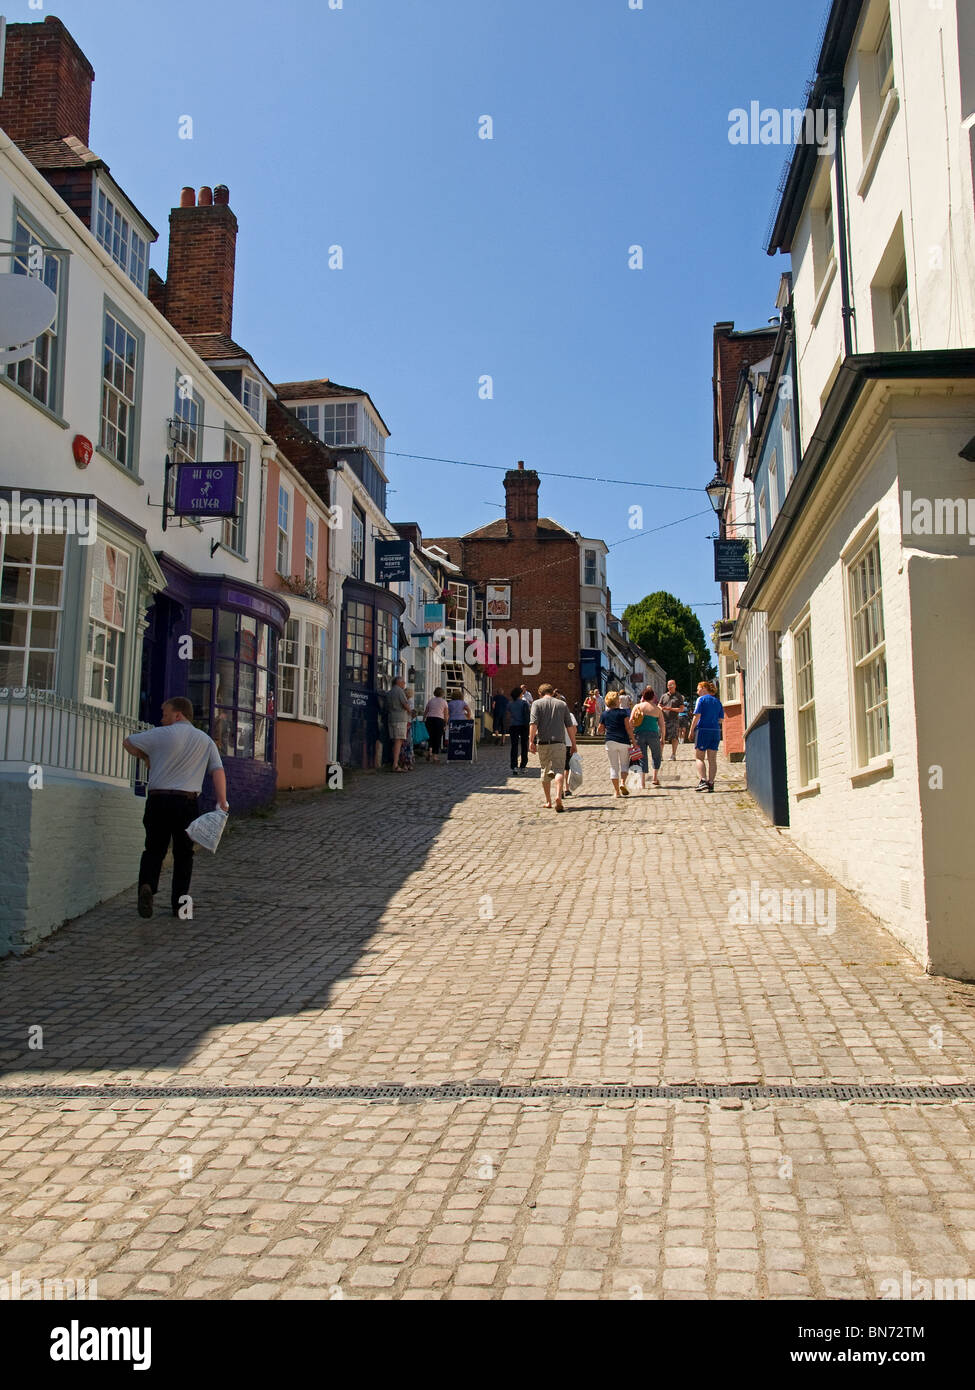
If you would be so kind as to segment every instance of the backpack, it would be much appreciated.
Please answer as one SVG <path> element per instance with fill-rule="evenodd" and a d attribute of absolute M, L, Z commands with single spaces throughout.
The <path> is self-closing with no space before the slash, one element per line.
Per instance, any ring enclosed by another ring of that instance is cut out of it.
<path fill-rule="evenodd" d="M 631 717 L 634 728 L 638 727 L 642 722 L 644 716 L 643 712 L 642 705 L 637 705 L 632 712 Z"/>

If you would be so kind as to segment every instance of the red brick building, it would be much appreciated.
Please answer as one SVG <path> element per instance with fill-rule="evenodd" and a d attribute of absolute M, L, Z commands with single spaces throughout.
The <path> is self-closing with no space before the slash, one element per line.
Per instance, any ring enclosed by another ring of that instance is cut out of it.
<path fill-rule="evenodd" d="M 427 547 L 440 547 L 475 587 L 478 598 L 483 604 L 488 585 L 510 586 L 510 616 L 491 619 L 485 606 L 485 627 L 503 635 L 510 645 L 500 650 L 515 659 L 503 661 L 489 683 L 492 689 L 506 691 L 523 682 L 536 694 L 540 684 L 547 681 L 563 691 L 572 707 L 580 700 L 580 555 L 578 537 L 551 518 L 539 517 L 538 497 L 540 482 L 538 474 L 521 463 L 504 475 L 505 517 L 459 537 L 427 540 Z M 515 657 L 515 632 L 518 645 Z"/>

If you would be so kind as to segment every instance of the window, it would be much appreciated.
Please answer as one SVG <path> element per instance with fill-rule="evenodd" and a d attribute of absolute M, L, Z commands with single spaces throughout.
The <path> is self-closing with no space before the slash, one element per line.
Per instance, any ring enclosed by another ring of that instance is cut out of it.
<path fill-rule="evenodd" d="M 896 351 L 909 351 L 911 347 L 911 329 L 908 296 L 907 272 L 905 267 L 890 288 L 890 301 L 893 325 L 894 347 Z"/>
<path fill-rule="evenodd" d="M 62 600 L 65 534 L 46 535 L 39 532 L 17 534 L 0 532 L 0 685 L 53 691 L 55 686 Z"/>
<path fill-rule="evenodd" d="M 469 609 L 469 590 L 467 584 L 449 581 L 448 586 L 449 598 L 451 602 L 448 608 L 447 619 L 448 626 L 450 626 L 452 617 L 455 630 L 459 632 L 466 632 L 469 625 L 468 621 Z M 452 615 L 450 610 L 451 606 L 453 610 Z"/>
<path fill-rule="evenodd" d="M 187 694 L 193 704 L 195 725 L 207 731 L 211 728 L 211 706 L 213 667 L 213 638 L 214 610 L 210 608 L 193 608 L 191 612 L 192 655 L 189 665 Z"/>
<path fill-rule="evenodd" d="M 351 576 L 360 580 L 364 580 L 365 528 L 365 515 L 358 507 L 354 505 L 351 517 Z"/>
<path fill-rule="evenodd" d="M 362 442 L 380 464 L 383 464 L 385 441 L 383 434 L 367 409 L 363 407 L 363 415 L 364 425 Z"/>
<path fill-rule="evenodd" d="M 719 658 L 720 699 L 724 705 L 734 704 L 739 700 L 738 681 L 735 658 L 723 653 Z"/>
<path fill-rule="evenodd" d="M 764 488 L 760 493 L 756 532 L 758 547 L 760 550 L 764 545 L 769 533 L 769 518 L 767 493 Z"/>
<path fill-rule="evenodd" d="M 242 403 L 245 409 L 260 426 L 264 428 L 264 394 L 262 384 L 256 379 L 244 373 L 242 380 Z"/>
<path fill-rule="evenodd" d="M 597 649 L 599 645 L 598 615 L 596 611 L 586 611 L 585 617 L 586 623 L 586 647 L 590 649 Z"/>
<path fill-rule="evenodd" d="M 375 673 L 376 681 L 378 689 L 389 689 L 397 673 L 398 653 L 398 626 L 391 613 L 377 609 L 375 617 L 376 643 L 376 666 Z"/>
<path fill-rule="evenodd" d="M 84 693 L 87 702 L 115 709 L 122 666 L 129 570 L 129 558 L 126 553 L 100 540 L 93 548 L 93 564 L 90 597 Z"/>
<path fill-rule="evenodd" d="M 595 549 L 586 549 L 584 555 L 584 584 L 587 586 L 598 586 L 598 581 L 597 555 Z"/>
<path fill-rule="evenodd" d="M 280 678 L 280 694 L 278 712 L 280 716 L 297 717 L 297 695 L 299 675 L 301 663 L 300 640 L 300 620 L 296 618 L 289 618 L 286 624 L 284 636 L 281 643 L 279 656 Z"/>
<path fill-rule="evenodd" d="M 276 643 L 274 631 L 265 623 L 247 614 L 221 609 L 217 611 L 217 643 L 212 737 L 223 755 L 273 762 L 273 692 L 276 663 Z"/>
<path fill-rule="evenodd" d="M 278 496 L 277 527 L 276 567 L 278 573 L 284 576 L 290 575 L 291 569 L 290 544 L 290 494 L 283 485 L 279 485 Z"/>
<path fill-rule="evenodd" d="M 354 446 L 357 442 L 356 419 L 356 403 L 341 403 L 321 405 L 321 429 L 320 438 L 327 444 L 335 446 Z"/>
<path fill-rule="evenodd" d="M 148 258 L 148 243 L 134 229 L 127 218 L 103 190 L 98 189 L 97 200 L 95 234 L 98 241 L 116 263 L 143 293 L 146 289 Z"/>
<path fill-rule="evenodd" d="M 325 690 L 326 634 L 325 628 L 309 621 L 304 621 L 302 717 L 323 724 L 325 717 Z"/>
<path fill-rule="evenodd" d="M 7 376 L 43 406 L 53 411 L 57 409 L 59 399 L 60 349 L 59 321 L 61 316 L 62 286 L 62 270 L 59 258 L 42 250 L 48 238 L 35 232 L 20 216 L 15 220 L 12 274 L 40 279 L 58 297 L 58 312 L 52 325 L 35 340 L 32 355 L 5 368 Z"/>
<path fill-rule="evenodd" d="M 348 603 L 346 615 L 346 631 L 344 660 L 346 680 L 363 685 L 370 683 L 370 663 L 373 651 L 373 610 L 371 606 L 359 603 Z"/>
<path fill-rule="evenodd" d="M 770 526 L 774 524 L 780 505 L 777 451 L 773 450 L 769 465 L 769 478 Z"/>
<path fill-rule="evenodd" d="M 224 461 L 237 464 L 236 506 L 236 515 L 232 518 L 224 518 L 222 525 L 222 543 L 228 549 L 240 555 L 244 554 L 246 477 L 247 469 L 247 450 L 245 445 L 227 430 L 225 430 Z"/>
<path fill-rule="evenodd" d="M 307 583 L 314 584 L 316 579 L 316 527 L 314 519 L 310 516 L 306 516 L 305 527 L 305 547 L 304 576 Z"/>
<path fill-rule="evenodd" d="M 890 751 L 887 676 L 879 540 L 875 537 L 849 568 L 849 585 L 851 616 L 857 763 L 862 766 Z"/>
<path fill-rule="evenodd" d="M 296 405 L 295 413 L 300 423 L 321 439 L 321 426 L 320 407 L 316 405 Z"/>
<path fill-rule="evenodd" d="M 831 187 L 827 194 L 827 201 L 822 211 L 823 225 L 823 246 L 824 262 L 828 263 L 834 253 L 835 245 L 835 236 L 833 214 L 832 192 Z"/>
<path fill-rule="evenodd" d="M 138 340 L 112 312 L 106 310 L 104 318 L 100 445 L 115 461 L 130 471 L 135 471 L 136 396 L 140 363 Z"/>
<path fill-rule="evenodd" d="M 810 623 L 808 619 L 794 632 L 793 641 L 799 759 L 799 786 L 806 786 L 817 779 L 819 774 L 817 729 L 815 703 Z"/>
<path fill-rule="evenodd" d="M 785 406 L 782 417 L 782 459 L 783 499 L 789 488 L 793 479 L 793 450 L 792 427 L 792 406 Z"/>
<path fill-rule="evenodd" d="M 879 94 L 882 101 L 893 84 L 893 48 L 890 18 L 888 14 L 876 51 L 877 73 Z"/>
<path fill-rule="evenodd" d="M 202 426 L 202 401 L 199 395 L 190 389 L 185 376 L 178 375 L 176 389 L 173 422 L 173 429 L 176 437 L 171 446 L 171 461 L 173 465 L 198 462 L 200 455 L 200 445 Z M 168 505 L 172 510 L 176 501 L 177 470 L 175 466 L 170 469 L 168 480 Z"/>

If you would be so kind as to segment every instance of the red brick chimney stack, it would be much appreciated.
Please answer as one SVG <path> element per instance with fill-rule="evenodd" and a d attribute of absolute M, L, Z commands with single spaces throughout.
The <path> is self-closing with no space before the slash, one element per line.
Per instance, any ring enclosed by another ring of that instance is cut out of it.
<path fill-rule="evenodd" d="M 526 470 L 523 461 L 518 461 L 517 470 L 507 470 L 504 479 L 506 498 L 506 517 L 511 533 L 520 537 L 533 537 L 538 518 L 538 494 L 540 483 L 538 474 L 533 470 Z"/>
<path fill-rule="evenodd" d="M 179 206 L 171 209 L 168 268 L 163 299 L 165 315 L 180 334 L 217 333 L 232 336 L 236 243 L 239 223 L 229 206 L 229 191 L 224 184 L 214 188 L 203 186 L 196 195 L 191 187 L 182 189 Z"/>
<path fill-rule="evenodd" d="M 0 126 L 17 144 L 72 135 L 88 145 L 90 129 L 91 92 L 95 75 L 92 66 L 61 21 L 54 16 L 47 16 L 42 23 L 16 23 L 7 25 L 4 67 L 3 95 L 0 99 Z"/>

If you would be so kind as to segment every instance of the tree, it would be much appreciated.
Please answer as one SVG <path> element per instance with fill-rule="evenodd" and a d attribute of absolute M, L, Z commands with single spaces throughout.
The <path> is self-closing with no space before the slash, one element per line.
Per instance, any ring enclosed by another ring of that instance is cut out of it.
<path fill-rule="evenodd" d="M 657 591 L 625 609 L 623 617 L 628 624 L 629 638 L 661 665 L 669 677 L 676 680 L 680 690 L 688 681 L 690 695 L 699 681 L 714 678 L 716 671 L 710 659 L 710 650 L 699 621 L 691 608 L 666 591 Z"/>

